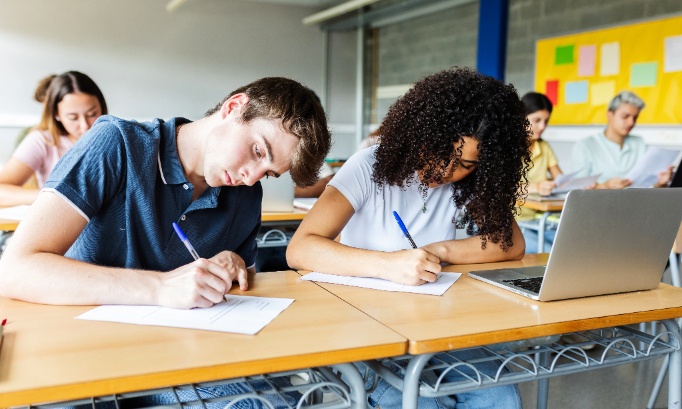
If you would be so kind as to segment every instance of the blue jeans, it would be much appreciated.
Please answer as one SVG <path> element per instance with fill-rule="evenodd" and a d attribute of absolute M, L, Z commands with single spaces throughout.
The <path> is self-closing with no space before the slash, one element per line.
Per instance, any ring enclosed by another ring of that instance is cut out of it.
<path fill-rule="evenodd" d="M 517 385 L 505 385 L 491 388 L 435 398 L 419 397 L 417 408 L 422 409 L 491 409 L 495 408 L 508 409 L 522 409 L 522 404 Z M 376 387 L 367 398 L 369 407 L 374 408 L 381 407 L 381 409 L 400 409 L 402 405 L 402 392 L 392 386 L 380 377 Z M 455 352 L 454 354 L 461 360 L 467 360 L 487 356 L 482 351 L 474 349 Z M 498 367 L 494 362 L 489 364 L 477 365 L 478 369 L 489 375 L 495 374 Z M 451 382 L 464 379 L 462 375 L 450 370 L 444 379 Z M 369 376 L 366 382 L 366 389 L 372 388 L 373 376 Z M 389 367 L 392 371 L 397 372 L 397 367 Z"/>
<path fill-rule="evenodd" d="M 526 247 L 525 254 L 534 254 L 538 253 L 538 233 L 536 230 L 528 229 L 522 229 Z M 544 252 L 549 253 L 554 241 L 556 233 L 556 229 L 554 228 L 549 230 L 545 230 L 544 239 Z"/>
<path fill-rule="evenodd" d="M 298 392 L 281 393 L 287 401 L 285 403 L 278 394 L 263 393 L 272 390 L 266 381 L 262 380 L 251 380 L 248 386 L 246 382 L 239 382 L 210 386 L 197 387 L 195 392 L 191 389 L 176 389 L 178 400 L 174 393 L 167 392 L 132 398 L 124 399 L 120 402 L 122 408 L 137 408 L 164 405 L 177 405 L 181 402 L 189 402 L 240 394 L 255 393 L 269 401 L 275 409 L 295 407 L 301 397 Z M 255 399 L 245 399 L 234 403 L 230 408 L 241 409 L 270 409 L 262 401 Z M 224 409 L 229 402 L 225 400 L 217 402 L 204 402 L 205 407 L 209 409 Z M 270 378 L 274 385 L 281 387 L 291 386 L 290 382 L 284 377 Z M 96 403 L 96 409 L 116 409 L 116 405 L 112 402 Z M 79 405 L 65 408 L 63 409 L 85 409 L 92 408 L 92 405 Z"/>

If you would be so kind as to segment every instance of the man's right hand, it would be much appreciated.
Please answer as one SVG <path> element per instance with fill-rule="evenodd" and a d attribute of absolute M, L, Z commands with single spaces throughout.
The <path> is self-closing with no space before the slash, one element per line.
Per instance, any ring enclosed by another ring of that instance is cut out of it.
<path fill-rule="evenodd" d="M 224 296 L 231 288 L 232 280 L 227 269 L 216 263 L 206 259 L 199 259 L 191 263 L 165 273 L 159 273 L 159 284 L 157 296 L 157 304 L 161 306 L 181 309 L 202 308 L 210 307 L 224 300 Z"/>
<path fill-rule="evenodd" d="M 597 188 L 602 189 L 620 189 L 625 188 L 631 185 L 633 182 L 627 179 L 616 178 L 612 178 L 598 185 Z"/>

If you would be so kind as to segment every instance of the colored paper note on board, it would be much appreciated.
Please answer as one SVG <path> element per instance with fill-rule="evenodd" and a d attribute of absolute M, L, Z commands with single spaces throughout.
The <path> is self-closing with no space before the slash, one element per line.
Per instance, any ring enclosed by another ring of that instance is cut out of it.
<path fill-rule="evenodd" d="M 596 106 L 603 105 L 607 105 L 616 93 L 615 85 L 615 81 L 605 81 L 603 82 L 594 83 L 590 85 L 590 101 L 591 105 Z"/>
<path fill-rule="evenodd" d="M 657 76 L 658 62 L 649 62 L 647 63 L 637 63 L 631 65 L 630 80 L 630 87 L 646 87 L 655 86 L 657 82 Z"/>
<path fill-rule="evenodd" d="M 558 95 L 559 81 L 557 80 L 548 80 L 547 82 L 546 80 L 545 94 L 551 102 L 552 102 L 553 106 L 557 106 L 559 99 L 558 100 Z"/>
<path fill-rule="evenodd" d="M 605 43 L 601 45 L 600 62 L 600 75 L 605 76 L 614 75 L 618 75 L 620 71 L 620 46 L 619 42 L 611 42 L 609 43 Z"/>
<path fill-rule="evenodd" d="M 573 104 L 584 103 L 588 101 L 588 81 L 573 81 L 571 82 L 566 82 L 565 89 L 565 99 L 566 104 Z"/>
<path fill-rule="evenodd" d="M 556 47 L 555 52 L 555 65 L 572 64 L 574 61 L 574 45 L 568 45 Z"/>
<path fill-rule="evenodd" d="M 676 36 L 666 37 L 664 41 L 664 72 L 667 73 L 682 71 L 682 35 L 680 36 Z"/>
<path fill-rule="evenodd" d="M 578 58 L 578 76 L 592 76 L 595 74 L 596 58 L 596 45 L 588 45 L 579 47 Z"/>

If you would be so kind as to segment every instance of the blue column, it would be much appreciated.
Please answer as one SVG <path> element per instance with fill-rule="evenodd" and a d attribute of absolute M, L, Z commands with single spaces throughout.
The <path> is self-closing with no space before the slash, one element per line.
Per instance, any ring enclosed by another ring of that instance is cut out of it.
<path fill-rule="evenodd" d="M 477 68 L 479 72 L 493 77 L 504 82 L 507 41 L 507 35 L 509 4 L 509 0 L 480 0 L 478 35 L 477 48 Z"/>

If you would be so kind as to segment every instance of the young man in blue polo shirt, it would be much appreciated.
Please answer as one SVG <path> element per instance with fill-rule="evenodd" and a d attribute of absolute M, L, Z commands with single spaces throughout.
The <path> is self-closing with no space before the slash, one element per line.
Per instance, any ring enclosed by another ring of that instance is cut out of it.
<path fill-rule="evenodd" d="M 103 304 L 142 304 L 183 308 L 208 307 L 221 301 L 235 280 L 243 290 L 248 288 L 248 275 L 255 272 L 256 245 L 255 238 L 260 226 L 262 189 L 258 181 L 264 177 L 277 177 L 288 170 L 297 186 L 313 185 L 330 146 L 330 138 L 323 109 L 315 93 L 297 82 L 283 78 L 263 78 L 233 92 L 202 118 L 193 122 L 181 117 L 142 123 L 103 116 L 57 166 L 0 260 L 0 295 L 38 303 L 80 305 Z M 174 232 L 173 221 L 181 226 L 201 258 L 195 261 Z"/>

